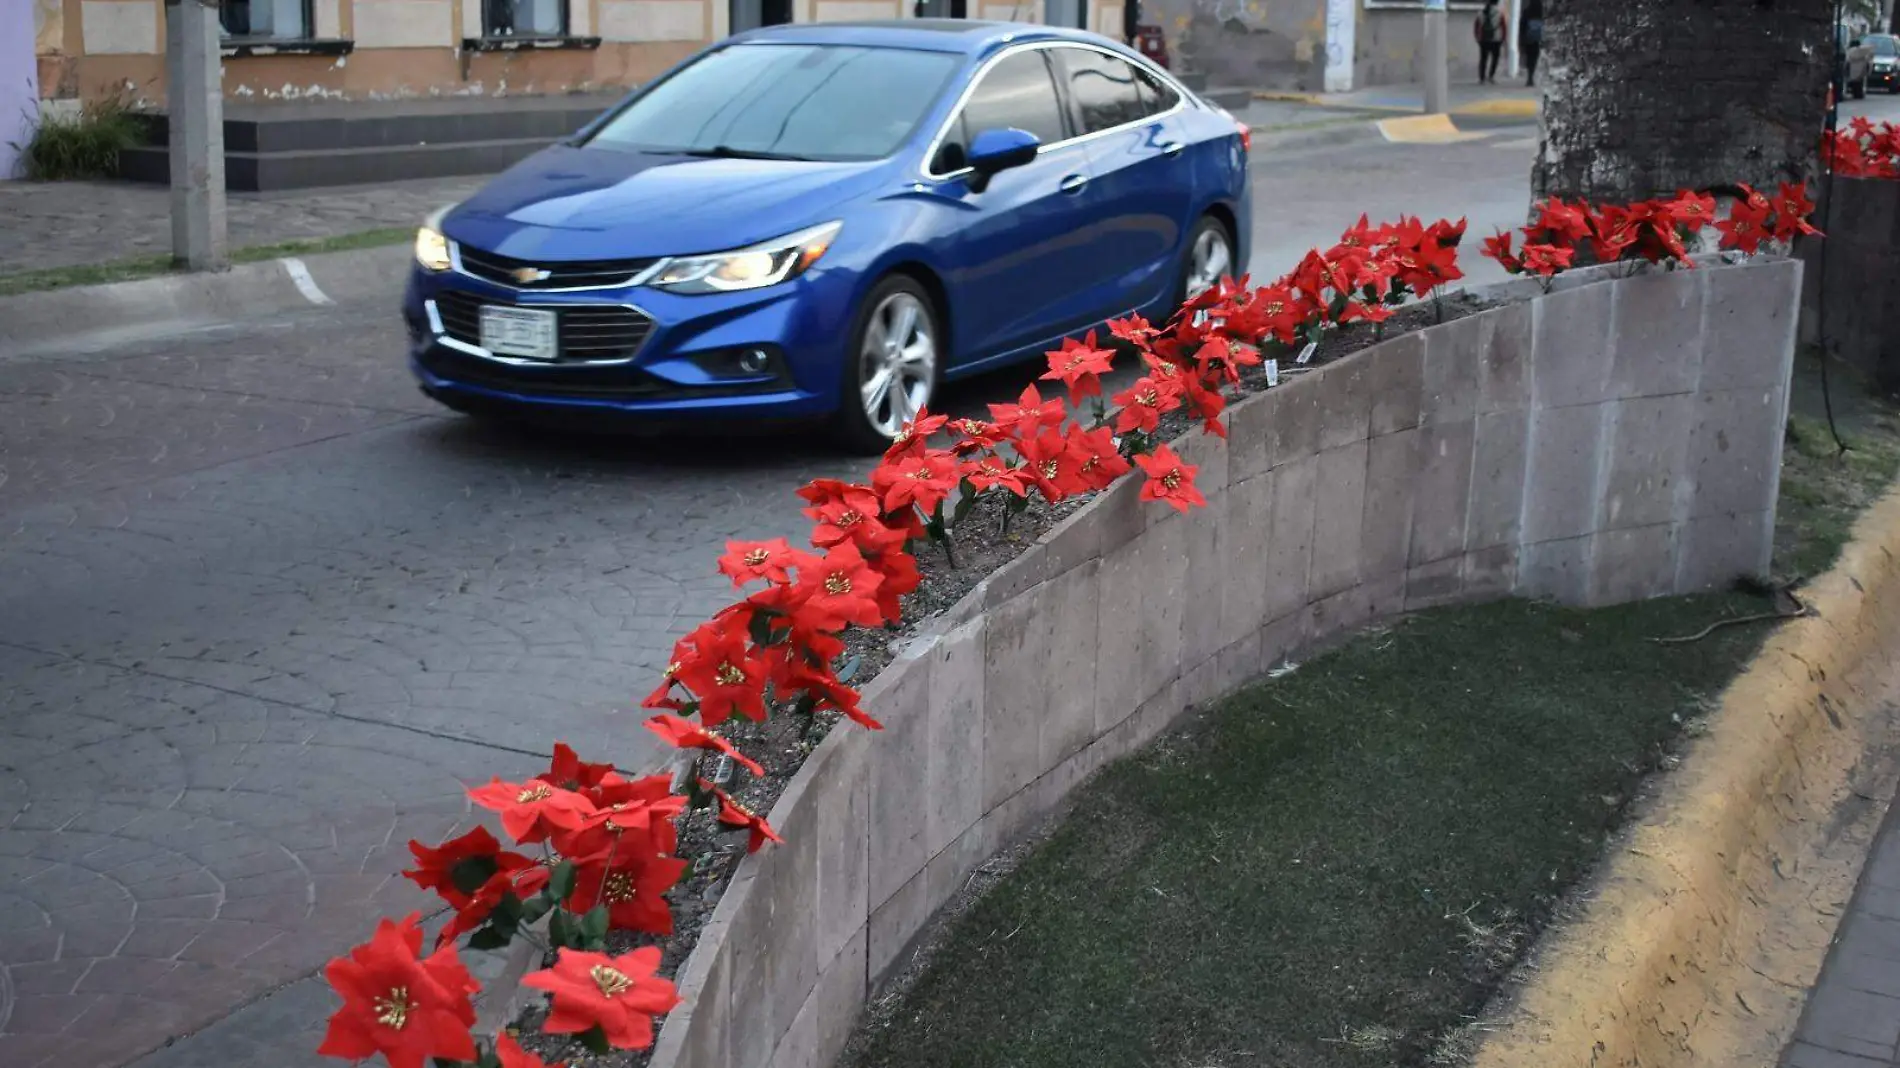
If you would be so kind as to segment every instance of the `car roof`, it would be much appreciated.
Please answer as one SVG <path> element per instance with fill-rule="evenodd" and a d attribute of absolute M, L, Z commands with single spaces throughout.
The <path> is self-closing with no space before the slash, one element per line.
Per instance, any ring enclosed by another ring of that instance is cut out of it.
<path fill-rule="evenodd" d="M 728 39 L 733 43 L 763 43 L 772 42 L 902 48 L 979 55 L 1008 43 L 1042 40 L 1072 40 L 1099 44 L 1108 43 L 1107 39 L 1084 31 L 1021 23 L 957 19 L 903 19 L 899 20 L 784 24 L 747 31 Z"/>

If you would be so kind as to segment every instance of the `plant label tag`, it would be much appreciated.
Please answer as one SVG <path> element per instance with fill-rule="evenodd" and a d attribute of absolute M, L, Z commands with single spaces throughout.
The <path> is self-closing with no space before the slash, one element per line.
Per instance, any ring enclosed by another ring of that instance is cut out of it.
<path fill-rule="evenodd" d="M 1265 369 L 1268 387 L 1278 386 L 1280 380 L 1280 369 L 1277 359 L 1268 359 L 1265 363 Z"/>
<path fill-rule="evenodd" d="M 1318 345 L 1318 341 L 1309 341 L 1304 347 L 1296 359 L 1296 363 L 1300 365 L 1304 365 L 1308 363 L 1315 353 Z"/>
<path fill-rule="evenodd" d="M 713 781 L 717 784 L 723 785 L 731 779 L 732 775 L 733 762 L 729 754 L 721 753 L 713 771 Z"/>

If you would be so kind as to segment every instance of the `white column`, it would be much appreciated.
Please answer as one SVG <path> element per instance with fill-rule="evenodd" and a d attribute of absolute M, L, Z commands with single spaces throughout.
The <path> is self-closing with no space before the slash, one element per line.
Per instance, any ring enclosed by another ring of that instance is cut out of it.
<path fill-rule="evenodd" d="M 1447 112 L 1449 89 L 1448 82 L 1446 29 L 1447 15 L 1445 0 L 1425 0 L 1423 19 L 1424 38 L 1422 52 L 1424 100 L 1424 113 L 1429 114 L 1441 114 Z"/>
<path fill-rule="evenodd" d="M 1356 42 L 1356 0 L 1326 0 L 1326 58 L 1322 88 L 1328 92 L 1347 92 L 1353 88 Z"/>
<path fill-rule="evenodd" d="M 173 250 L 173 260 L 193 270 L 221 270 L 229 265 L 227 233 L 218 7 L 195 0 L 167 0 L 167 111 Z"/>

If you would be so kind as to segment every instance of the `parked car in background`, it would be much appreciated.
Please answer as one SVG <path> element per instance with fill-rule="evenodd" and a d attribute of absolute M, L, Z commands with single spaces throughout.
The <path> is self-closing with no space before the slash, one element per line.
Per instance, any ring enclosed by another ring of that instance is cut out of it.
<path fill-rule="evenodd" d="M 1883 34 L 1871 34 L 1851 41 L 1847 51 L 1845 81 L 1848 91 L 1854 98 L 1865 98 L 1869 87 L 1878 87 L 1890 93 L 1900 91 L 1900 37 Z"/>
<path fill-rule="evenodd" d="M 633 429 L 690 421 L 822 421 L 854 449 L 882 450 L 946 379 L 1037 357 L 1068 337 L 1133 311 L 1160 320 L 1188 296 L 1245 270 L 1250 228 L 1249 131 L 1134 50 L 1083 31 L 955 20 L 786 25 L 742 34 L 705 49 L 569 139 L 521 163 L 420 229 L 405 305 L 412 367 L 425 393 L 456 409 L 548 416 L 567 424 L 592 415 Z"/>

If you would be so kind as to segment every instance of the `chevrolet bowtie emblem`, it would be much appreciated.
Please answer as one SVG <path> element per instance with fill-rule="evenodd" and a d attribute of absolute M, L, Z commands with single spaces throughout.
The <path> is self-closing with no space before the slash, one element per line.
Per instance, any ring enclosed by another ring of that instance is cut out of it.
<path fill-rule="evenodd" d="M 511 271 L 511 276 L 515 282 L 525 285 L 544 281 L 551 277 L 551 272 L 535 267 L 521 267 Z"/>

